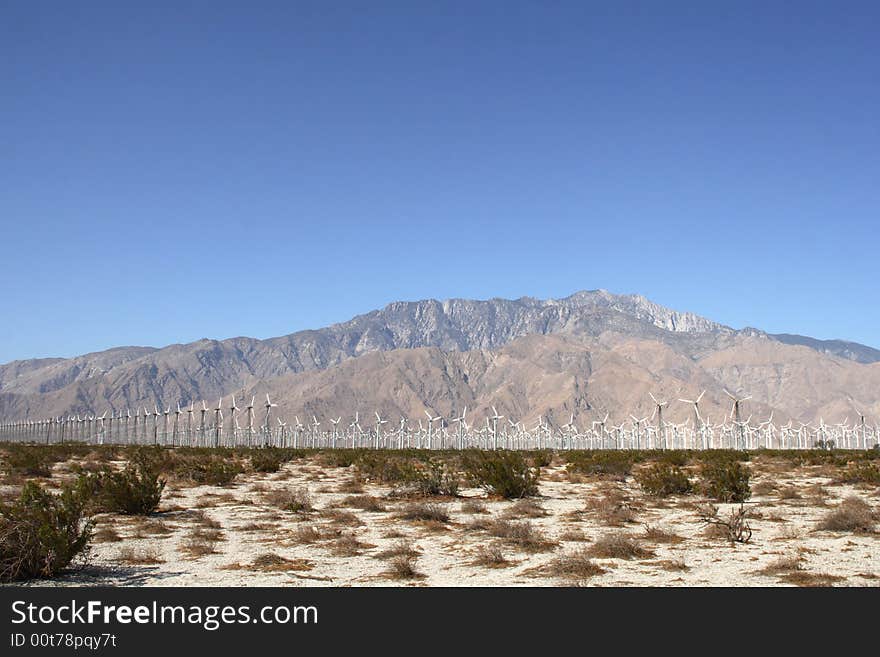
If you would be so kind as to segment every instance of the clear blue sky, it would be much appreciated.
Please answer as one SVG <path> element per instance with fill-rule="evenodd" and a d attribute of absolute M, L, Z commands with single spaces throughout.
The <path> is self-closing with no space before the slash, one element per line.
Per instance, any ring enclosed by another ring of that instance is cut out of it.
<path fill-rule="evenodd" d="M 2 222 L 0 360 L 85 353 L 126 344 L 151 345 L 241 335 L 268 337 L 339 322 L 397 299 L 564 296 L 582 288 L 641 293 L 663 304 L 733 325 L 856 340 L 880 347 L 878 260 L 880 212 L 880 5 L 875 2 L 236 2 L 62 2 L 5 0 L 0 7 L 0 214 Z"/>

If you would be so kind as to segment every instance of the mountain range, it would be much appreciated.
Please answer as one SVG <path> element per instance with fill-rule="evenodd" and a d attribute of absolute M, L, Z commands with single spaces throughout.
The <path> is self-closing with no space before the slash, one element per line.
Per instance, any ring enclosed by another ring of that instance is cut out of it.
<path fill-rule="evenodd" d="M 855 343 L 788 334 L 772 335 L 754 328 L 734 329 L 692 313 L 670 310 L 639 295 L 615 295 L 602 290 L 580 291 L 566 298 L 541 300 L 535 298 L 398 302 L 335 325 L 264 340 L 242 337 L 171 345 L 163 348 L 121 347 L 71 358 L 18 360 L 0 366 L 0 416 L 4 421 L 172 406 L 205 400 L 213 408 L 221 396 L 225 410 L 233 393 L 241 407 L 255 395 L 260 405 L 269 393 L 280 417 L 325 418 L 361 413 L 423 417 L 425 409 L 448 417 L 467 406 L 471 417 L 481 418 L 494 404 L 504 416 L 531 422 L 543 415 L 553 423 L 592 421 L 609 413 L 611 422 L 652 413 L 650 393 L 673 401 L 667 417 L 684 420 L 691 412 L 678 398 L 691 399 L 706 389 L 700 410 L 712 421 L 720 421 L 731 405 L 723 390 L 751 396 L 743 412 L 763 421 L 772 411 L 775 419 L 838 422 L 860 410 L 870 417 L 880 415 L 880 350 Z"/>

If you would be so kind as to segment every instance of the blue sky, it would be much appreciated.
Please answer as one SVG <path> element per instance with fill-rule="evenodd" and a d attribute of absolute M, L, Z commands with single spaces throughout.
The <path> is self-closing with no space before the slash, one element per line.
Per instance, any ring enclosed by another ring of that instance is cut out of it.
<path fill-rule="evenodd" d="M 0 360 L 85 353 L 125 344 L 156 345 L 241 335 L 267 337 L 330 324 L 402 298 L 562 297 L 582 288 L 641 293 L 658 302 L 733 325 L 856 340 L 880 347 L 877 279 L 880 206 L 880 60 L 878 3 L 644 2 L 174 2 L 122 3 L 4 2 L 0 10 L 0 215 L 2 224 Z"/>

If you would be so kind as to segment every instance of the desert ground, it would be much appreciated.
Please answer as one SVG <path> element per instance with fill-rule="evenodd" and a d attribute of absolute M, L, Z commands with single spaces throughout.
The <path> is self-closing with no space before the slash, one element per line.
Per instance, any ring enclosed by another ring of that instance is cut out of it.
<path fill-rule="evenodd" d="M 240 470 L 226 485 L 199 484 L 171 470 L 156 511 L 143 515 L 96 512 L 88 561 L 51 579 L 28 580 L 24 585 L 205 586 L 877 586 L 880 581 L 880 485 L 871 479 L 880 461 L 870 455 L 853 465 L 846 455 L 757 453 L 745 456 L 751 494 L 743 505 L 709 499 L 699 486 L 701 463 L 693 454 L 673 457 L 694 484 L 694 492 L 662 496 L 646 493 L 637 476 L 655 460 L 646 456 L 628 464 L 577 468 L 566 453 L 545 454 L 529 462 L 538 474 L 537 495 L 505 500 L 449 468 L 460 487 L 453 494 L 430 494 L 388 476 L 382 459 L 454 463 L 454 455 L 396 455 L 391 452 L 368 454 L 370 467 L 338 453 L 303 451 L 281 461 L 276 472 L 255 472 L 246 451 L 221 457 L 238 462 Z M 48 489 L 98 467 L 119 470 L 127 464 L 123 454 L 100 454 L 85 449 L 55 463 L 37 480 Z M 0 491 L 10 500 L 26 478 L 7 467 Z M 736 537 L 721 523 L 742 508 L 747 527 Z M 868 472 L 870 476 L 852 477 L 853 467 Z"/>

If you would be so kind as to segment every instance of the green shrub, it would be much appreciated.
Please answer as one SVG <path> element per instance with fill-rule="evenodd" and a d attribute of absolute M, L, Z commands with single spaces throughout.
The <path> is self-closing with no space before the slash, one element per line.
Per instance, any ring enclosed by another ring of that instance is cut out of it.
<path fill-rule="evenodd" d="M 459 489 L 459 479 L 456 473 L 451 472 L 447 465 L 439 460 L 431 459 L 420 468 L 415 470 L 413 484 L 418 494 L 425 496 L 457 496 Z"/>
<path fill-rule="evenodd" d="M 484 488 L 487 492 L 506 498 L 519 498 L 538 495 L 538 468 L 531 468 L 519 452 L 509 451 L 493 451 L 469 450 L 462 455 L 462 463 L 466 474 L 473 484 Z"/>
<path fill-rule="evenodd" d="M 97 495 L 98 506 L 101 510 L 129 515 L 148 515 L 157 509 L 166 483 L 147 459 L 128 465 L 122 472 L 107 472 L 97 476 L 93 488 Z"/>
<path fill-rule="evenodd" d="M 553 451 L 548 449 L 543 449 L 541 450 L 535 450 L 529 453 L 533 467 L 546 467 L 551 465 L 553 457 Z"/>
<path fill-rule="evenodd" d="M 35 477 L 50 477 L 50 468 L 54 461 L 48 449 L 40 446 L 16 445 L 7 447 L 5 458 L 5 468 L 9 473 Z"/>
<path fill-rule="evenodd" d="M 880 465 L 874 463 L 869 461 L 858 461 L 849 465 L 841 476 L 842 483 L 863 483 L 876 485 L 880 485 Z"/>
<path fill-rule="evenodd" d="M 75 486 L 65 485 L 60 494 L 50 493 L 34 482 L 27 482 L 23 488 L 18 499 L 9 503 L 0 503 L 0 581 L 4 582 L 53 577 L 76 559 L 84 559 L 87 555 L 93 524 L 85 515 L 85 498 Z"/>
<path fill-rule="evenodd" d="M 386 450 L 380 451 L 365 451 L 361 453 L 356 463 L 358 469 L 366 478 L 384 483 L 411 483 L 418 479 L 418 472 L 411 458 L 401 454 L 395 454 Z"/>
<path fill-rule="evenodd" d="M 637 459 L 637 455 L 626 450 L 603 450 L 599 451 L 584 451 L 570 452 L 567 456 L 568 464 L 567 469 L 571 472 L 589 475 L 606 475 L 621 478 L 625 478 L 631 471 L 633 466 Z"/>
<path fill-rule="evenodd" d="M 692 485 L 686 474 L 676 465 L 661 461 L 650 465 L 637 473 L 635 478 L 644 491 L 650 495 L 661 497 L 665 497 L 675 494 L 686 494 L 692 492 Z"/>
<path fill-rule="evenodd" d="M 224 486 L 232 482 L 242 471 L 242 467 L 237 461 L 217 456 L 205 456 L 197 455 L 176 459 L 173 469 L 176 475 L 200 485 L 209 485 Z"/>
<path fill-rule="evenodd" d="M 703 493 L 713 499 L 723 502 L 743 502 L 751 496 L 751 490 L 749 485 L 750 473 L 748 468 L 736 460 L 720 460 L 716 462 L 704 463 L 701 472 Z"/>

